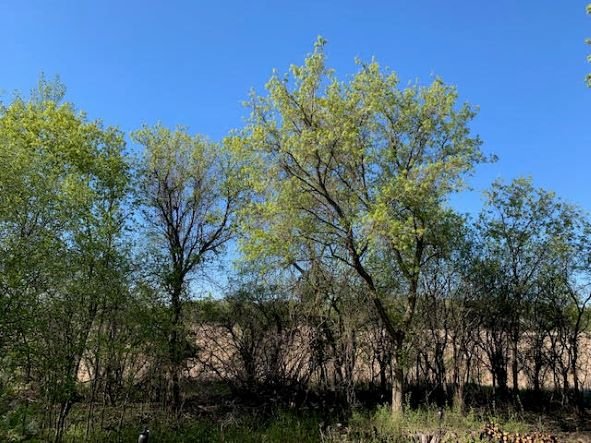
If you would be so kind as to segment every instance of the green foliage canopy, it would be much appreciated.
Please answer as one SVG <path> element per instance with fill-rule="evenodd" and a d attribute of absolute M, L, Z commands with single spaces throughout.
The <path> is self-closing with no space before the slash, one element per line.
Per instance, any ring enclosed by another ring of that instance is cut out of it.
<path fill-rule="evenodd" d="M 233 139 L 234 149 L 250 158 L 250 182 L 257 195 L 244 212 L 244 249 L 250 258 L 259 260 L 273 256 L 284 265 L 305 266 L 312 247 L 321 255 L 341 262 L 359 271 L 366 281 L 373 280 L 368 269 L 372 256 L 389 256 L 408 280 L 416 279 L 428 253 L 436 253 L 442 249 L 454 215 L 446 203 L 448 196 L 466 186 L 463 178 L 485 159 L 480 149 L 480 140 L 470 134 L 468 125 L 476 113 L 469 105 L 457 105 L 458 93 L 438 79 L 428 86 L 412 86 L 400 89 L 397 75 L 384 70 L 374 61 L 368 64 L 359 63 L 359 71 L 347 82 L 339 81 L 326 64 L 324 41 L 320 39 L 303 66 L 291 66 L 290 75 L 281 77 L 275 73 L 267 85 L 268 97 L 252 96 L 252 119 L 246 133 Z"/>

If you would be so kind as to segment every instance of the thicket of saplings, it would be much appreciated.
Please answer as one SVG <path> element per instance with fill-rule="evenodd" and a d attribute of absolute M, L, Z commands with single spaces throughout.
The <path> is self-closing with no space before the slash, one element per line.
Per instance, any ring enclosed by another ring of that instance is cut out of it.
<path fill-rule="evenodd" d="M 492 416 L 516 429 L 544 425 L 536 419 L 570 411 L 573 417 L 584 415 L 589 403 L 589 216 L 525 178 L 491 184 L 479 215 L 457 214 L 448 199 L 466 188 L 464 179 L 481 163 L 495 160 L 481 151 L 479 138 L 469 131 L 474 109 L 458 102 L 457 90 L 437 79 L 431 85 L 400 87 L 395 74 L 373 63 L 358 65 L 357 73 L 343 83 L 325 66 L 324 41 L 318 41 L 312 54 L 285 77 L 272 76 L 264 96 L 251 96 L 248 123 L 219 142 L 157 125 L 128 134 L 89 119 L 65 100 L 62 84 L 42 79 L 31 95 L 11 98 L 0 110 L 0 441 L 133 441 L 146 426 L 155 441 L 396 441 L 435 428 L 459 442 L 462 431 L 475 432 Z"/>

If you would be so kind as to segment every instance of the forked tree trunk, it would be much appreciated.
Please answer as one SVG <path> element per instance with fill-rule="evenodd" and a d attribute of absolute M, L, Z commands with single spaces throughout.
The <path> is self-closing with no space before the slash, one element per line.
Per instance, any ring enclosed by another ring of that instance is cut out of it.
<path fill-rule="evenodd" d="M 355 249 L 350 242 L 350 249 L 353 253 L 353 257 L 356 269 L 369 286 L 371 297 L 376 308 L 381 321 L 394 345 L 394 349 L 392 363 L 392 404 L 391 406 L 393 415 L 403 412 L 404 384 L 404 363 L 402 358 L 406 335 L 406 331 L 409 330 L 415 311 L 418 292 L 418 283 L 419 273 L 413 275 L 410 282 L 410 287 L 407 304 L 403 318 L 399 325 L 395 327 L 390 316 L 381 301 L 376 288 L 371 277 L 362 266 L 359 256 L 355 254 Z M 422 245 L 417 248 L 417 262 L 420 262 L 422 255 Z"/>

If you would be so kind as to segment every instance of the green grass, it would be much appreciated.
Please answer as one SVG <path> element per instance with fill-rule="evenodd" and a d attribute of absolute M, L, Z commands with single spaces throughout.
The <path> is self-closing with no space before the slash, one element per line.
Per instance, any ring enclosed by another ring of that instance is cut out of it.
<path fill-rule="evenodd" d="M 255 417 L 228 418 L 217 420 L 200 418 L 196 419 L 186 419 L 177 426 L 172 423 L 161 421 L 154 423 L 150 426 L 151 440 L 161 443 L 210 442 L 262 443 L 266 442 L 309 443 L 321 441 L 319 433 L 318 420 L 314 417 L 302 417 L 296 414 L 280 413 L 275 416 L 265 420 Z M 124 426 L 120 433 L 101 431 L 94 434 L 90 439 L 94 442 L 135 442 L 141 429 L 136 426 Z M 65 441 L 79 442 L 84 440 L 84 427 L 70 426 L 66 434 Z"/>
<path fill-rule="evenodd" d="M 443 436 L 443 441 L 458 442 L 469 442 L 478 441 L 478 435 L 487 423 L 493 421 L 508 432 L 525 432 L 529 430 L 530 426 L 512 417 L 502 419 L 479 413 L 473 410 L 464 413 L 451 409 L 444 410 L 441 418 L 437 408 L 422 408 L 414 410 L 407 409 L 404 414 L 393 416 L 389 408 L 384 406 L 370 415 L 354 414 L 350 424 L 350 432 L 349 437 L 350 441 L 377 442 L 404 442 L 413 441 L 409 437 L 420 433 L 433 434 L 439 434 Z"/>
<path fill-rule="evenodd" d="M 152 441 L 160 443 L 209 442 L 264 443 L 268 442 L 295 443 L 334 443 L 339 442 L 392 443 L 415 441 L 408 437 L 421 433 L 444 435 L 443 442 L 476 442 L 480 432 L 487 423 L 493 421 L 505 431 L 522 433 L 531 430 L 531 426 L 513 417 L 493 418 L 485 412 L 470 410 L 464 413 L 450 409 L 445 410 L 441 418 L 438 409 L 432 408 L 408 409 L 404 414 L 392 416 L 389 407 L 383 406 L 373 411 L 361 410 L 354 412 L 347 423 L 340 423 L 335 420 L 326 424 L 318 413 L 310 411 L 279 411 L 266 417 L 253 410 L 228 412 L 224 414 L 198 417 L 187 415 L 177 421 L 170 418 L 166 411 L 157 409 L 149 410 L 147 417 L 145 412 L 130 413 L 119 430 L 117 409 L 107 412 L 103 429 L 95 429 L 87 441 L 84 409 L 74 410 L 64 437 L 64 442 L 78 442 L 89 441 L 98 443 L 135 442 L 144 422 L 149 424 Z M 21 433 L 0 432 L 3 436 L 2 441 L 15 441 L 41 442 L 49 440 L 38 433 L 26 436 Z"/>

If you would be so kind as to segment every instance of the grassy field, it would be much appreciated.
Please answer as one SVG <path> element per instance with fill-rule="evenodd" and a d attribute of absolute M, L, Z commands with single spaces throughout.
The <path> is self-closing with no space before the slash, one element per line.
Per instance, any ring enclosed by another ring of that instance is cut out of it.
<path fill-rule="evenodd" d="M 351 410 L 339 408 L 337 404 L 319 396 L 310 396 L 306 402 L 294 403 L 252 395 L 237 395 L 222 384 L 209 383 L 192 386 L 180 416 L 156 403 L 131 402 L 115 407 L 81 401 L 75 404 L 69 416 L 64 437 L 64 442 L 136 442 L 139 434 L 146 427 L 150 429 L 150 443 L 215 442 L 257 443 L 262 442 L 294 443 L 335 442 L 419 442 L 421 436 L 439 438 L 439 443 L 450 442 L 504 441 L 480 437 L 482 432 L 493 423 L 498 430 L 506 433 L 506 437 L 536 433 L 555 436 L 557 441 L 570 442 L 591 442 L 591 421 L 589 408 L 582 414 L 573 408 L 564 408 L 550 396 L 542 398 L 534 398 L 532 392 L 522 391 L 519 401 L 492 402 L 487 390 L 470 392 L 471 406 L 462 411 L 450 407 L 441 409 L 434 405 L 408 403 L 404 414 L 393 417 L 388 405 L 372 405 L 366 397 L 359 395 L 358 405 Z M 52 432 L 43 426 L 43 409 L 36 409 L 34 403 L 3 403 L 3 418 L 0 422 L 0 442 L 44 442 L 53 440 Z"/>
<path fill-rule="evenodd" d="M 493 417 L 473 411 L 463 414 L 447 410 L 440 419 L 438 410 L 421 410 L 408 412 L 403 416 L 394 419 L 387 408 L 383 407 L 371 412 L 354 412 L 347 422 L 334 421 L 328 424 L 319 414 L 291 411 L 278 412 L 269 417 L 262 417 L 252 414 L 225 417 L 192 419 L 187 417 L 177 422 L 162 418 L 151 423 L 151 442 L 243 442 L 248 443 L 269 442 L 302 443 L 325 442 L 408 442 L 419 441 L 420 436 L 441 436 L 441 442 L 465 442 L 492 441 L 481 437 L 481 433 L 491 421 L 509 435 L 522 435 L 530 433 L 540 433 L 556 436 L 557 441 L 591 441 L 591 434 L 587 431 L 560 432 L 548 418 L 532 421 L 517 417 Z M 134 442 L 142 428 L 127 422 L 118 430 L 102 430 L 86 437 L 84 426 L 70 426 L 65 440 L 73 442 L 82 441 L 86 438 L 92 442 Z"/>
<path fill-rule="evenodd" d="M 87 429 L 86 412 L 81 406 L 74 411 L 64 439 L 67 442 L 136 442 L 140 431 L 146 426 L 150 428 L 150 442 L 168 443 L 185 442 L 234 442 L 238 443 L 279 442 L 289 443 L 340 442 L 409 442 L 420 441 L 420 436 L 440 436 L 440 442 L 504 441 L 485 438 L 481 438 L 482 431 L 492 423 L 510 436 L 538 433 L 556 436 L 556 441 L 573 442 L 591 442 L 590 421 L 577 419 L 573 414 L 538 415 L 525 413 L 505 412 L 494 416 L 485 410 L 471 409 L 462 413 L 451 409 L 422 408 L 406 411 L 404 415 L 393 418 L 387 406 L 382 406 L 370 411 L 363 409 L 353 411 L 345 418 L 306 408 L 281 409 L 274 411 L 240 407 L 225 412 L 209 410 L 200 413 L 188 412 L 177 418 L 165 410 L 151 409 L 145 405 L 131 405 L 122 420 L 120 409 L 104 410 L 101 424 L 94 423 L 94 428 Z M 15 435 L 13 441 L 43 442 L 49 440 L 51 436 L 35 435 Z"/>

